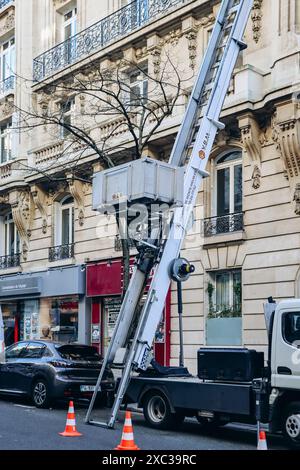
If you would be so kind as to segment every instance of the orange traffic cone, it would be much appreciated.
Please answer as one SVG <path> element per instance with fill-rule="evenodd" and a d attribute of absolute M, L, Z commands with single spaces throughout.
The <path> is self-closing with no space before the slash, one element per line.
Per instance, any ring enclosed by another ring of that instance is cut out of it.
<path fill-rule="evenodd" d="M 73 401 L 69 401 L 69 407 L 68 411 L 66 424 L 65 431 L 59 434 L 65 437 L 78 437 L 83 435 L 76 430 L 76 425 L 74 407 Z"/>
<path fill-rule="evenodd" d="M 126 411 L 125 420 L 122 436 L 121 443 L 114 449 L 123 451 L 128 450 L 140 450 L 136 444 L 135 445 L 134 439 L 132 423 L 131 418 L 131 413 L 130 411 Z"/>
<path fill-rule="evenodd" d="M 264 431 L 260 431 L 259 434 L 259 438 L 257 448 L 257 450 L 268 450 L 267 445 L 266 437 L 266 433 Z"/>

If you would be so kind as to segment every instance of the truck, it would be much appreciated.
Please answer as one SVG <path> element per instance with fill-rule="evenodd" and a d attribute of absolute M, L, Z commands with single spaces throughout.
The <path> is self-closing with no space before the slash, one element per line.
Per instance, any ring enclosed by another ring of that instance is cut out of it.
<path fill-rule="evenodd" d="M 187 417 L 196 417 L 201 424 L 212 429 L 231 422 L 250 424 L 263 423 L 268 424 L 270 433 L 281 433 L 291 448 L 300 449 L 300 299 L 284 300 L 276 304 L 271 297 L 265 307 L 265 315 L 268 334 L 268 353 L 265 361 L 264 352 L 251 351 L 244 349 L 223 348 L 218 350 L 200 349 L 198 353 L 198 376 L 191 376 L 184 367 L 161 367 L 153 362 L 153 366 L 131 378 L 124 401 L 127 405 L 135 403 L 142 409 L 145 419 L 150 426 L 157 429 L 175 429 Z"/>

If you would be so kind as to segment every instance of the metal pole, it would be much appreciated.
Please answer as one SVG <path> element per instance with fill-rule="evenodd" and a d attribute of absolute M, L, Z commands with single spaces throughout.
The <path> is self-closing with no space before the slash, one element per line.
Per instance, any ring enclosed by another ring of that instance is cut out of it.
<path fill-rule="evenodd" d="M 183 317 L 182 319 L 183 313 L 182 290 L 182 283 L 181 281 L 177 281 L 177 290 L 178 306 L 179 326 L 179 332 L 180 348 L 179 361 L 179 365 L 180 367 L 184 367 L 184 361 L 183 340 Z"/>

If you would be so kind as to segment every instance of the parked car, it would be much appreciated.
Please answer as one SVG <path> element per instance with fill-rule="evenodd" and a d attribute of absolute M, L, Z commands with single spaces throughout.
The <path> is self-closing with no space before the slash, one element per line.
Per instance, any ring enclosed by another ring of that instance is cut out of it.
<path fill-rule="evenodd" d="M 47 341 L 22 341 L 6 348 L 5 355 L 5 361 L 0 362 L 0 394 L 9 394 L 21 396 L 29 396 L 36 407 L 41 408 L 47 408 L 55 399 L 66 398 L 91 398 L 101 367 L 101 358 L 94 347 L 77 344 L 64 344 Z M 103 402 L 110 402 L 114 395 L 115 381 L 112 372 L 108 372 L 102 383 L 102 388 L 98 398 Z"/>

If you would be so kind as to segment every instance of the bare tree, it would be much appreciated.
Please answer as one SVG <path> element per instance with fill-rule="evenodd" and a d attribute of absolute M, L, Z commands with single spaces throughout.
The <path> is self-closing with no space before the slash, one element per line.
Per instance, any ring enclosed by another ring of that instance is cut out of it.
<path fill-rule="evenodd" d="M 40 134 L 44 133 L 46 139 L 55 141 L 59 139 L 63 142 L 62 149 L 56 160 L 41 168 L 27 166 L 27 170 L 40 175 L 43 179 L 56 182 L 65 179 L 66 172 L 75 179 L 83 181 L 90 181 L 90 175 L 83 172 L 85 158 L 94 155 L 103 168 L 108 168 L 130 160 L 135 160 L 147 155 L 147 149 L 155 139 L 155 135 L 166 119 L 172 115 L 182 92 L 183 82 L 177 68 L 166 54 L 165 62 L 161 64 L 160 71 L 154 75 L 149 73 L 146 65 L 140 65 L 123 59 L 104 63 L 90 63 L 78 73 L 70 71 L 67 78 L 50 84 L 43 83 L 42 91 L 35 94 L 30 108 L 23 109 L 16 107 L 18 119 L 18 129 L 22 132 L 34 132 L 40 127 Z M 124 268 L 124 279 L 123 288 L 125 293 L 129 283 L 130 250 L 127 224 L 123 224 L 117 219 L 121 239 Z"/>

